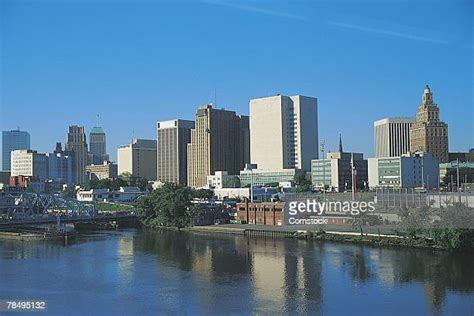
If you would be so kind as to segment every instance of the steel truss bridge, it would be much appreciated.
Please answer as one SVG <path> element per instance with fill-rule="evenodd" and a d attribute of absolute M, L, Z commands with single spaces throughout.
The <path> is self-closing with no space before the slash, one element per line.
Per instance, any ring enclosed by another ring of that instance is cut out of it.
<path fill-rule="evenodd" d="M 96 212 L 94 204 L 61 197 L 57 195 L 30 193 L 25 192 L 18 196 L 3 196 L 4 200 L 8 200 L 7 203 L 0 203 L 0 213 L 3 217 L 0 221 L 0 227 L 10 226 L 25 225 L 48 224 L 57 222 L 57 218 L 59 215 L 61 223 L 103 222 L 121 220 L 136 219 L 136 215 L 131 212 L 121 212 L 120 214 L 106 215 L 101 215 Z"/>

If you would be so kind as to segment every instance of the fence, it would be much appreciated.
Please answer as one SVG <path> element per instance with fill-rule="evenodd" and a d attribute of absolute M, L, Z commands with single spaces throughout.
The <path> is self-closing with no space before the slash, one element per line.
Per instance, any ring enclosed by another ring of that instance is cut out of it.
<path fill-rule="evenodd" d="M 446 207 L 455 203 L 461 203 L 469 207 L 474 207 L 474 193 L 470 192 L 440 192 L 436 191 L 428 192 L 424 192 L 413 189 L 402 188 L 400 189 L 377 189 L 375 200 L 377 206 L 388 208 L 422 208 L 420 207 L 430 206 L 434 208 Z"/>

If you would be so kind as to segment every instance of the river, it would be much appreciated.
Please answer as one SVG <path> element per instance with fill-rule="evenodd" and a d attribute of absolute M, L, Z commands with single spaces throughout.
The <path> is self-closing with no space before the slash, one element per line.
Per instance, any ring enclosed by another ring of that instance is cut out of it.
<path fill-rule="evenodd" d="M 252 239 L 235 235 L 207 235 L 194 233 L 170 232 L 155 233 L 131 230 L 84 234 L 68 244 L 45 242 L 0 241 L 0 299 L 39 299 L 48 301 L 48 314 L 57 315 L 157 315 L 161 314 L 204 315 L 252 314 L 403 315 L 442 314 L 457 315 L 474 315 L 474 255 L 421 250 L 378 248 L 358 245 L 283 239 Z"/>

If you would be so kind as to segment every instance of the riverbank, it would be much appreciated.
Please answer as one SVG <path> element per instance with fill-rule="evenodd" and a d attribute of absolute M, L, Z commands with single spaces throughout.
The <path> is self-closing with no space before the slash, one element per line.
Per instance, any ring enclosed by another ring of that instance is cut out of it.
<path fill-rule="evenodd" d="M 204 226 L 196 226 L 187 228 L 181 230 L 199 233 L 214 234 L 236 234 L 250 237 L 273 238 L 289 238 L 335 242 L 346 243 L 353 243 L 379 247 L 413 248 L 420 249 L 426 249 L 450 251 L 454 249 L 436 244 L 434 240 L 430 238 L 413 238 L 406 236 L 401 236 L 390 233 L 386 229 L 382 231 L 376 228 L 371 229 L 372 232 L 359 232 L 349 231 L 350 227 L 340 227 L 340 230 L 315 230 L 314 227 L 300 226 L 295 227 L 291 226 L 265 226 L 238 224 L 228 224 L 224 225 Z"/>
<path fill-rule="evenodd" d="M 31 241 L 40 241 L 44 240 L 53 241 L 58 241 L 62 240 L 67 241 L 77 236 L 77 232 L 74 231 L 70 232 L 54 232 L 42 231 L 44 232 L 38 231 L 20 231 L 16 232 L 10 231 L 0 231 L 0 239 L 8 240 Z"/>

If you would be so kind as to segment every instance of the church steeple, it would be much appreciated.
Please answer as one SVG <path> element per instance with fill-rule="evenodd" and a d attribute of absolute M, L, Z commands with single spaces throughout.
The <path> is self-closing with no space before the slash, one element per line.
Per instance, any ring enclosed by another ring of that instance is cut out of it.
<path fill-rule="evenodd" d="M 342 136 L 340 132 L 339 143 L 339 152 L 342 153 L 343 153 L 343 149 L 342 138 Z"/>

